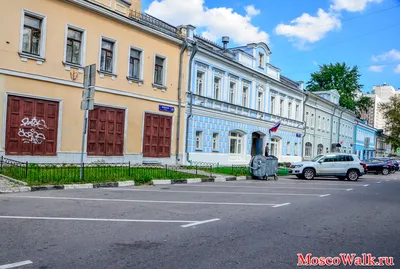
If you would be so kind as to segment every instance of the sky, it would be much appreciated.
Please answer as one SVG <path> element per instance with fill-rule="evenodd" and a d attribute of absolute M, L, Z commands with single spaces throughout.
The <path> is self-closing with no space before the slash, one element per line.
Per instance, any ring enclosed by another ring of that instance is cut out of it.
<path fill-rule="evenodd" d="M 294 80 L 308 82 L 311 73 L 319 70 L 319 65 L 340 62 L 344 62 L 351 66 L 358 65 L 361 75 L 360 82 L 364 85 L 363 92 L 370 92 L 373 86 L 385 83 L 392 86 L 396 89 L 400 88 L 400 0 L 142 0 L 142 10 L 174 25 L 190 24 L 196 26 L 196 33 L 220 44 L 223 35 L 230 36 L 230 47 L 256 42 L 266 42 L 272 51 L 270 63 L 280 68 L 282 74 Z"/>

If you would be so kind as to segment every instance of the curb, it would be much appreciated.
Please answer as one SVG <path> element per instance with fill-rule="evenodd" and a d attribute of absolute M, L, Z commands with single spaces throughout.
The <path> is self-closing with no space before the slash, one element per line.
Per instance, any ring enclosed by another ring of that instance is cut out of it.
<path fill-rule="evenodd" d="M 12 193 L 23 192 L 27 192 L 31 191 L 31 187 L 12 187 L 10 188 L 2 188 L 0 189 L 0 193 Z"/>
<path fill-rule="evenodd" d="M 161 185 L 182 184 L 204 183 L 215 182 L 238 181 L 236 180 L 247 180 L 247 176 L 239 176 L 237 177 L 233 176 L 229 176 L 225 177 L 217 176 L 219 177 L 211 178 L 194 178 L 178 180 L 165 180 L 167 179 L 153 180 L 151 181 L 153 186 Z"/>
<path fill-rule="evenodd" d="M 9 177 L 4 175 L 0 175 L 0 177 L 1 177 L 12 182 L 25 186 L 27 186 L 29 185 L 25 182 L 19 180 L 13 179 L 15 178 L 11 178 Z"/>

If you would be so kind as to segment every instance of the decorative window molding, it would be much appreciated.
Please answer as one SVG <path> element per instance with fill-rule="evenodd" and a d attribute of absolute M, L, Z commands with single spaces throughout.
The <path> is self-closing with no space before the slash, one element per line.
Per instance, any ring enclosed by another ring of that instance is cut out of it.
<path fill-rule="evenodd" d="M 196 137 L 195 144 L 196 142 L 195 147 L 196 151 L 202 151 L 203 149 L 203 132 L 201 131 L 196 131 Z"/>
<path fill-rule="evenodd" d="M 83 72 L 83 68 L 85 67 L 86 52 L 87 30 L 70 24 L 66 24 L 64 40 L 64 48 L 63 63 L 65 67 L 66 70 L 69 71 L 71 67 L 76 68 L 80 71 L 78 72 Z M 81 33 L 80 47 L 79 60 L 77 63 L 72 61 L 68 61 L 67 58 L 68 35 L 68 33 L 69 29 L 76 31 Z"/>
<path fill-rule="evenodd" d="M 100 36 L 99 51 L 99 56 L 98 63 L 99 61 L 98 72 L 100 73 L 100 77 L 104 79 L 104 76 L 111 76 L 113 80 L 114 80 L 117 75 L 117 68 L 118 48 L 118 41 L 104 36 Z M 111 68 L 107 67 L 105 62 L 105 58 L 103 58 L 103 64 L 102 61 L 102 52 L 103 50 L 103 56 L 108 56 L 104 54 L 105 53 L 105 49 L 103 49 L 103 41 L 107 42 L 112 44 L 112 50 L 108 50 L 112 52 L 112 57 L 111 64 L 112 64 Z M 108 69 L 110 70 L 105 70 Z"/>
<path fill-rule="evenodd" d="M 168 58 L 165 56 L 158 54 L 154 54 L 153 71 L 153 81 L 152 85 L 154 89 L 158 89 L 165 90 L 167 89 L 167 72 Z M 161 82 L 158 78 L 156 82 L 156 73 L 160 72 L 160 70 L 156 68 L 160 66 L 161 66 L 162 66 L 161 76 Z M 160 58 L 162 61 L 162 65 L 161 64 L 161 62 L 156 64 L 156 60 L 157 62 Z"/>
<path fill-rule="evenodd" d="M 219 133 L 213 133 L 212 136 L 212 151 L 214 152 L 218 152 L 219 150 Z"/>
<path fill-rule="evenodd" d="M 144 74 L 144 49 L 130 45 L 129 44 L 128 57 L 128 68 L 127 79 L 130 84 L 133 82 L 138 83 L 139 86 L 143 84 Z M 138 74 L 139 72 L 138 77 L 133 76 L 131 68 L 133 67 L 134 68 L 135 66 L 139 69 Z M 139 52 L 139 56 L 137 59 L 136 55 L 132 55 L 130 52 L 135 51 Z M 139 64 L 135 65 L 135 60 L 136 62 L 138 58 Z M 131 61 L 133 60 L 134 62 Z"/>
<path fill-rule="evenodd" d="M 25 62 L 29 59 L 36 60 L 37 64 L 41 65 L 45 60 L 45 47 L 46 43 L 47 21 L 47 17 L 41 14 L 28 10 L 22 9 L 21 16 L 20 34 L 19 49 L 19 53 L 21 60 Z M 36 53 L 33 53 L 32 43 L 33 41 L 33 31 L 39 32 L 37 31 L 40 30 L 39 33 L 40 39 L 37 45 Z M 30 28 L 28 20 L 26 26 L 25 24 L 25 18 L 27 15 L 27 19 L 31 18 L 34 19 L 39 20 L 39 28 L 31 27 Z M 29 48 L 24 48 L 24 30 L 27 34 L 27 38 L 30 39 L 25 46 L 28 44 Z"/>

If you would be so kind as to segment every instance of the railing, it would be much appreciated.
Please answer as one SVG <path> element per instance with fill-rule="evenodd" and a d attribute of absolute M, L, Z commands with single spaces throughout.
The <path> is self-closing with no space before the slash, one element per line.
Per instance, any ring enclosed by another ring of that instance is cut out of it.
<path fill-rule="evenodd" d="M 139 21 L 144 24 L 148 25 L 152 27 L 155 27 L 160 30 L 166 31 L 167 33 L 177 35 L 179 30 L 175 27 L 169 24 L 150 15 L 146 13 L 131 10 L 129 14 L 129 17 L 134 20 Z"/>
<path fill-rule="evenodd" d="M 282 125 L 285 125 L 297 128 L 304 129 L 304 123 L 299 121 L 282 117 L 268 113 L 256 110 L 238 105 L 198 95 L 193 94 L 193 105 L 199 106 L 203 107 L 235 114 L 257 119 L 270 121 L 274 122 L 278 122 L 280 121 Z M 187 98 L 189 105 L 191 102 L 191 96 L 188 92 Z"/>

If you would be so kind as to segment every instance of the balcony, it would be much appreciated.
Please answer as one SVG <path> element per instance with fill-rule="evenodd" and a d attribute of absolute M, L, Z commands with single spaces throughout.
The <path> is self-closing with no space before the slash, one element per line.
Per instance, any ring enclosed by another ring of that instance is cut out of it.
<path fill-rule="evenodd" d="M 233 104 L 194 94 L 193 95 L 193 105 L 202 107 L 207 108 L 213 110 L 220 111 L 243 116 L 251 118 L 256 119 L 262 120 L 274 123 L 281 122 L 281 125 L 288 126 L 296 128 L 304 129 L 304 123 L 299 121 L 282 117 L 268 113 L 260 111 L 234 104 Z M 187 101 L 189 105 L 191 102 L 191 97 L 189 93 L 187 95 Z"/>
<path fill-rule="evenodd" d="M 150 15 L 146 13 L 130 10 L 129 14 L 129 18 L 131 19 L 139 22 L 154 29 L 161 31 L 167 34 L 177 36 L 175 37 L 180 37 L 178 28 L 175 27 L 169 24 Z"/>

